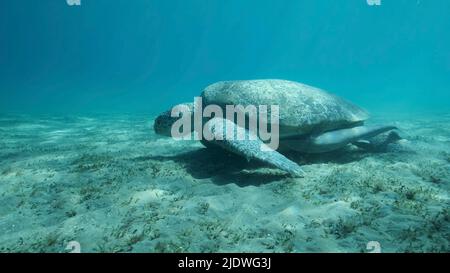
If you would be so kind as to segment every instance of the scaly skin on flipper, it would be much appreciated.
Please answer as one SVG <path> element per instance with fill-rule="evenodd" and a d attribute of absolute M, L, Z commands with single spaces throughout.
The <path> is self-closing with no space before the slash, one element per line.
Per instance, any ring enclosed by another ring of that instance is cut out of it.
<path fill-rule="evenodd" d="M 255 159 L 280 169 L 287 172 L 294 177 L 303 177 L 305 173 L 298 164 L 290 160 L 278 152 L 271 149 L 259 139 L 256 137 L 251 138 L 251 132 L 226 119 L 220 118 L 213 118 L 205 124 L 205 128 L 214 136 L 213 140 L 209 141 L 210 144 L 217 145 L 229 151 L 242 156 L 250 160 Z M 229 132 L 233 132 L 234 136 L 227 137 L 227 127 Z M 245 139 L 235 139 L 239 136 L 245 136 Z"/>

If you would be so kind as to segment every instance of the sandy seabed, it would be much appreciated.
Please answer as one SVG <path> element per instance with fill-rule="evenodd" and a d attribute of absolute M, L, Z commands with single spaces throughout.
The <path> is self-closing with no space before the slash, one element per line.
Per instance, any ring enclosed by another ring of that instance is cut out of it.
<path fill-rule="evenodd" d="M 121 115 L 54 117 L 48 116 L 0 115 L 0 252 L 67 252 L 69 241 L 79 242 L 82 252 L 370 252 L 366 245 L 372 241 L 378 242 L 382 252 L 450 252 L 450 114 L 409 117 L 380 117 L 371 120 L 371 124 L 393 124 L 400 128 L 399 133 L 404 139 L 382 151 L 370 153 L 351 146 L 340 151 L 318 155 L 286 154 L 290 158 L 302 165 L 307 175 L 303 178 L 291 178 L 278 170 L 225 153 L 207 149 L 195 141 L 178 141 L 157 136 L 152 129 L 153 118 L 145 116 Z"/>

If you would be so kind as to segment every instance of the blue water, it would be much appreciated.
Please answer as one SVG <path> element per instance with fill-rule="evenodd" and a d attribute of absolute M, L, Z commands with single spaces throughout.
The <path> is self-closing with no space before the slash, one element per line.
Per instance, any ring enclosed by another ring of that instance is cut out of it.
<path fill-rule="evenodd" d="M 298 81 L 323 88 L 351 100 L 372 111 L 397 111 L 408 112 L 435 111 L 448 112 L 450 95 L 450 0 L 381 0 L 381 6 L 370 6 L 363 0 L 286 0 L 282 1 L 200 0 L 113 0 L 81 0 L 81 6 L 68 6 L 65 0 L 50 0 L 44 1 L 16 0 L 0 2 L 0 112 L 50 113 L 123 112 L 156 114 L 176 103 L 190 101 L 207 85 L 220 80 L 267 78 L 280 78 Z"/>

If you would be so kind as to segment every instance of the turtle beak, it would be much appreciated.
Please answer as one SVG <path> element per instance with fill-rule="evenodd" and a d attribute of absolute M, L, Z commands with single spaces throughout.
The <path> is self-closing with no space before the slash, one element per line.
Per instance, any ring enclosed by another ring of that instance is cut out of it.
<path fill-rule="evenodd" d="M 162 116 L 159 116 L 155 119 L 153 127 L 156 134 L 167 136 L 169 136 L 167 131 L 171 131 L 169 130 L 167 130 L 166 122 L 164 122 L 165 116 L 161 115 Z M 169 133 L 170 135 L 170 132 Z"/>

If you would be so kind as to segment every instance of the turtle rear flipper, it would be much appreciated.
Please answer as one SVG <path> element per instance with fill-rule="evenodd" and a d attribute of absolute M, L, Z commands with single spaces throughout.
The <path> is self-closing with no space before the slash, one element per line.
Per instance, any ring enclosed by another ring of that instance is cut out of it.
<path fill-rule="evenodd" d="M 330 131 L 317 135 L 305 137 L 301 137 L 297 139 L 293 138 L 284 140 L 285 144 L 292 149 L 297 151 L 309 153 L 316 153 L 329 152 L 343 147 L 350 143 L 356 143 L 361 140 L 369 139 L 375 136 L 397 128 L 393 126 L 359 126 L 355 127 Z M 363 146 L 371 145 L 366 141 L 363 141 L 359 144 Z"/>
<path fill-rule="evenodd" d="M 391 130 L 398 129 L 394 126 L 359 126 L 354 128 L 343 129 L 327 132 L 312 138 L 310 143 L 312 149 L 316 149 L 321 152 L 326 151 L 330 151 L 344 146 L 350 143 L 355 143 L 360 140 L 366 140 L 383 133 Z M 362 141 L 361 144 L 369 144 Z"/>
<path fill-rule="evenodd" d="M 368 151 L 384 151 L 390 143 L 395 143 L 400 140 L 403 139 L 397 132 L 393 131 L 392 131 L 388 133 L 390 134 L 384 135 L 379 135 L 369 139 L 370 140 L 359 140 L 353 143 L 355 145 L 360 148 L 364 149 Z"/>
<path fill-rule="evenodd" d="M 299 165 L 272 149 L 248 130 L 241 127 L 229 120 L 221 118 L 213 118 L 205 124 L 204 135 L 209 144 L 218 146 L 224 149 L 244 157 L 248 160 L 257 160 L 280 169 L 295 177 L 303 177 L 305 173 L 304 172 Z"/>

